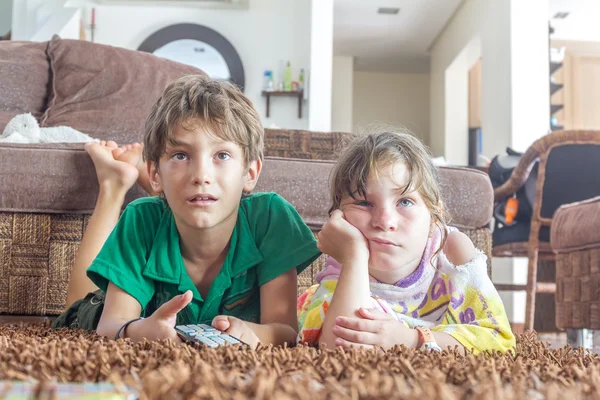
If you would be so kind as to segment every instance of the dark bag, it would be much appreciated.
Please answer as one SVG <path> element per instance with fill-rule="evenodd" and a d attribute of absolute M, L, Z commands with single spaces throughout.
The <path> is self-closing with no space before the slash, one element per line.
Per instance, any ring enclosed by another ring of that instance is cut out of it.
<path fill-rule="evenodd" d="M 105 292 L 99 290 L 90 293 L 83 299 L 79 300 L 74 303 L 64 312 L 53 321 L 52 328 L 56 329 L 61 328 L 78 328 L 91 331 L 95 331 L 98 325 L 103 309 L 105 301 Z"/>
<path fill-rule="evenodd" d="M 530 227 L 535 197 L 538 163 L 536 161 L 525 183 L 514 195 L 518 201 L 518 211 L 512 223 L 507 223 L 505 216 L 505 211 L 508 199 L 504 199 L 498 202 L 494 206 L 494 217 L 493 246 L 497 246 L 509 243 L 527 241 L 529 238 Z M 498 155 L 492 159 L 489 168 L 489 175 L 493 187 L 496 188 L 507 182 L 522 156 L 522 154 L 507 147 L 507 155 Z"/>

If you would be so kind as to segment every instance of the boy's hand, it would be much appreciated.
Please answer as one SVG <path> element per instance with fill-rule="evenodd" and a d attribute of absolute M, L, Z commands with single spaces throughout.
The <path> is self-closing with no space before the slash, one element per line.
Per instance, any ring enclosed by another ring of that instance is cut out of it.
<path fill-rule="evenodd" d="M 187 306 L 191 301 L 193 296 L 191 291 L 188 290 L 183 294 L 176 296 L 161 306 L 148 318 L 132 324 L 128 329 L 133 328 L 136 330 L 132 333 L 139 337 L 145 337 L 149 340 L 171 339 L 178 343 L 182 342 L 175 330 L 177 313 Z"/>
<path fill-rule="evenodd" d="M 407 327 L 404 323 L 398 321 L 392 316 L 377 310 L 360 308 L 359 312 L 362 318 L 337 317 L 333 332 L 338 337 L 335 341 L 336 346 L 340 346 L 346 348 L 354 347 L 379 348 L 388 349 L 398 344 L 404 344 L 408 347 L 416 347 L 418 340 L 418 335 L 416 331 Z"/>
<path fill-rule="evenodd" d="M 219 315 L 214 318 L 212 322 L 213 327 L 230 335 L 242 341 L 247 344 L 252 348 L 255 349 L 260 341 L 258 337 L 252 329 L 243 321 L 235 317 L 222 315 Z"/>
<path fill-rule="evenodd" d="M 476 255 L 475 247 L 469 237 L 463 233 L 458 231 L 454 231 L 449 233 L 443 250 L 446 257 L 452 264 L 456 266 L 463 265 L 471 261 Z"/>
<path fill-rule="evenodd" d="M 333 211 L 329 219 L 323 226 L 321 230 L 317 235 L 318 241 L 317 245 L 320 251 L 331 256 L 341 264 L 346 265 L 348 261 L 360 257 L 366 257 L 367 260 L 369 256 L 368 242 L 360 230 L 352 225 L 345 219 L 342 211 L 340 209 Z"/>

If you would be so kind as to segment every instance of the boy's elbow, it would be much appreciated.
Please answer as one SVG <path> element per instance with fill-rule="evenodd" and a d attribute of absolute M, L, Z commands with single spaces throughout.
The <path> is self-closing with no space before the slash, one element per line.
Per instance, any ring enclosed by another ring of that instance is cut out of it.
<path fill-rule="evenodd" d="M 107 325 L 109 324 L 103 323 L 102 319 L 101 319 L 97 326 L 96 331 L 97 335 L 109 338 L 110 339 L 114 338 L 115 333 L 111 331 L 113 330 Z"/>

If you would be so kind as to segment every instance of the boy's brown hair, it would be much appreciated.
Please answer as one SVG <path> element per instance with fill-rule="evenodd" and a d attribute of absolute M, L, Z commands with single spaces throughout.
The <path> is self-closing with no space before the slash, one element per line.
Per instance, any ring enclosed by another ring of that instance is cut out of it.
<path fill-rule="evenodd" d="M 433 222 L 442 233 L 442 240 L 441 245 L 436 254 L 443 248 L 447 235 L 447 225 L 449 217 L 444 207 L 440 191 L 437 170 L 432 161 L 430 153 L 420 140 L 408 132 L 388 130 L 358 135 L 350 135 L 331 173 L 331 180 L 330 191 L 332 203 L 329 213 L 339 208 L 343 198 L 347 196 L 354 198 L 358 194 L 365 197 L 368 177 L 372 171 L 375 175 L 382 168 L 398 162 L 404 163 L 409 173 L 409 180 L 407 186 L 403 189 L 403 193 L 414 191 L 418 192 L 429 210 Z"/>
<path fill-rule="evenodd" d="M 143 155 L 145 160 L 153 162 L 158 166 L 160 158 L 165 152 L 168 141 L 171 140 L 175 126 L 185 124 L 192 128 L 195 124 L 199 124 L 216 136 L 224 140 L 234 142 L 242 148 L 246 167 L 253 160 L 263 159 L 264 143 L 264 131 L 258 114 L 251 102 L 237 87 L 229 82 L 214 80 L 202 75 L 187 75 L 173 81 L 167 86 L 162 95 L 154 105 L 146 122 L 145 129 Z"/>

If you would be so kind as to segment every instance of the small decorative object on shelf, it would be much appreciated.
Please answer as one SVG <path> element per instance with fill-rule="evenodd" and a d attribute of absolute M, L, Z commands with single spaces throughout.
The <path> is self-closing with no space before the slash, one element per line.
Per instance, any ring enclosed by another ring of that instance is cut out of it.
<path fill-rule="evenodd" d="M 550 97 L 552 98 L 554 94 L 563 89 L 564 85 L 556 82 L 556 79 L 552 75 L 562 67 L 564 58 L 565 51 L 565 47 L 557 48 L 552 48 L 551 46 L 549 56 L 550 62 L 549 66 L 550 74 Z M 562 130 L 563 128 L 554 114 L 563 109 L 565 105 L 561 104 L 553 104 L 551 99 L 550 109 L 550 127 L 552 131 L 557 130 Z M 550 26 L 550 34 L 554 31 Z"/>
<path fill-rule="evenodd" d="M 298 83 L 299 89 L 300 90 L 304 90 L 305 82 L 305 73 L 304 68 L 301 68 L 300 70 Z"/>
<path fill-rule="evenodd" d="M 284 91 L 288 92 L 293 90 L 292 89 L 292 73 L 291 62 L 287 60 L 287 64 L 284 71 Z"/>
<path fill-rule="evenodd" d="M 301 119 L 302 117 L 302 103 L 304 94 L 303 90 L 298 90 L 296 91 L 262 91 L 262 95 L 266 97 L 266 117 L 269 118 L 270 114 L 270 100 L 271 96 L 290 96 L 298 98 L 298 118 Z"/>

